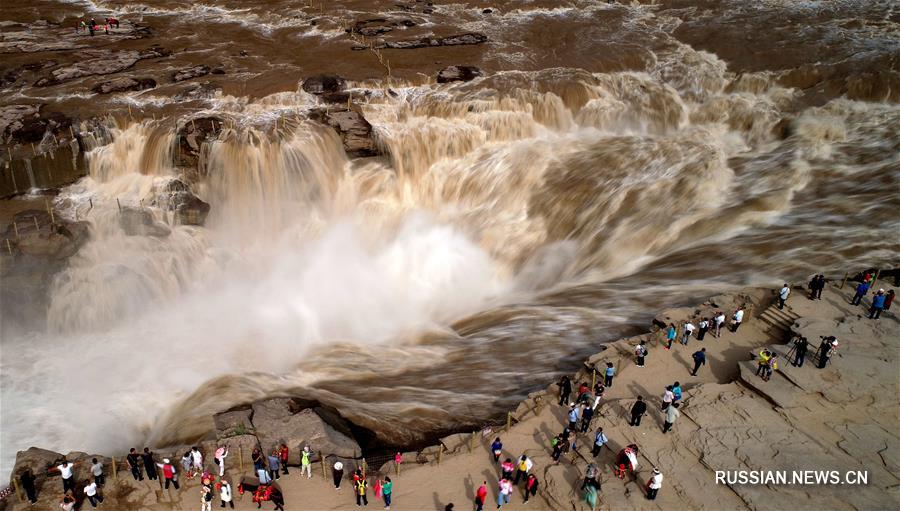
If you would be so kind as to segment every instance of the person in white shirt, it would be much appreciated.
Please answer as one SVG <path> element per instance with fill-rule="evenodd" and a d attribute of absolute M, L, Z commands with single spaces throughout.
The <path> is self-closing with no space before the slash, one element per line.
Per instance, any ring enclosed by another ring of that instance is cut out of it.
<path fill-rule="evenodd" d="M 102 487 L 104 485 L 105 479 L 103 471 L 103 464 L 98 462 L 98 458 L 92 458 L 92 464 L 90 468 L 91 473 L 98 487 Z"/>
<path fill-rule="evenodd" d="M 232 490 L 231 486 L 227 480 L 222 479 L 220 485 L 220 491 L 221 507 L 225 508 L 227 503 L 231 509 L 234 509 Z"/>
<path fill-rule="evenodd" d="M 64 493 L 75 490 L 75 484 L 73 474 L 73 470 L 76 464 L 68 461 L 64 457 L 61 463 L 52 469 L 60 472 L 62 479 Z"/>
<path fill-rule="evenodd" d="M 690 337 L 691 337 L 696 327 L 689 321 L 687 321 L 684 326 L 683 332 L 683 336 L 681 342 L 683 345 L 687 345 Z"/>
<path fill-rule="evenodd" d="M 199 450 L 198 447 L 194 446 L 191 451 L 192 467 L 195 471 L 202 472 L 203 470 L 203 458 L 202 454 Z"/>
<path fill-rule="evenodd" d="M 715 338 L 719 338 L 721 334 L 721 327 L 725 324 L 726 318 L 723 312 L 719 311 L 714 319 L 715 327 Z"/>
<path fill-rule="evenodd" d="M 597 457 L 601 451 L 602 447 L 608 442 L 608 437 L 603 433 L 603 429 L 604 428 L 600 427 L 597 432 L 595 436 L 595 440 L 594 445 L 592 451 L 592 456 Z"/>
<path fill-rule="evenodd" d="M 87 497 L 92 506 L 96 509 L 98 502 L 103 503 L 103 497 L 98 492 L 98 488 L 95 480 L 91 479 L 91 483 L 84 487 L 84 493 Z"/>
<path fill-rule="evenodd" d="M 665 411 L 672 403 L 674 400 L 674 396 L 673 387 L 670 385 L 665 387 L 665 391 L 663 397 L 663 401 L 662 405 L 661 410 Z"/>
<path fill-rule="evenodd" d="M 790 287 L 786 282 L 779 292 L 779 305 L 778 303 L 779 309 L 784 309 L 785 302 L 788 297 L 790 293 Z"/>
<path fill-rule="evenodd" d="M 744 312 L 742 308 L 738 308 L 734 313 L 732 319 L 732 332 L 736 332 L 741 324 L 742 320 L 744 316 Z"/>
<path fill-rule="evenodd" d="M 653 474 L 651 478 L 648 482 L 647 499 L 650 500 L 655 500 L 658 492 L 662 485 L 663 477 L 659 469 L 654 467 L 652 474 Z"/>
<path fill-rule="evenodd" d="M 645 359 L 647 354 L 646 345 L 645 347 L 646 341 L 640 341 L 639 345 L 637 345 L 635 349 L 636 363 L 636 367 L 644 367 Z"/>
<path fill-rule="evenodd" d="M 76 503 L 74 498 L 66 494 L 61 500 L 59 506 L 62 511 L 74 511 Z"/>

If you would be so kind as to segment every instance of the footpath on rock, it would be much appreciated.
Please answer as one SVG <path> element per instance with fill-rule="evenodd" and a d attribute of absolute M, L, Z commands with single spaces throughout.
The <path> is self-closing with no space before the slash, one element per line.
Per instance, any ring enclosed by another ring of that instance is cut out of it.
<path fill-rule="evenodd" d="M 683 322 L 744 307 L 748 314 L 737 333 L 723 329 L 721 337 L 692 338 L 686 347 L 677 341 L 666 351 L 662 330 L 617 341 L 589 359 L 571 381 L 591 383 L 610 362 L 618 370 L 612 386 L 607 388 L 588 432 L 575 434 L 575 447 L 554 465 L 550 440 L 566 427 L 568 407 L 557 405 L 558 386 L 531 394 L 509 417 L 509 422 L 489 430 L 451 435 L 435 446 L 402 455 L 400 468 L 384 457 L 362 459 L 357 430 L 333 410 L 289 398 L 267 400 L 215 416 L 217 439 L 199 444 L 209 471 L 218 473 L 211 456 L 218 444 L 229 446 L 225 477 L 234 484 L 236 509 L 257 509 L 250 495 L 236 492 L 241 478 L 254 475 L 249 453 L 257 446 L 269 452 L 283 441 L 291 447 L 291 473 L 278 480 L 288 509 L 325 510 L 348 509 L 356 505 L 349 480 L 336 491 L 331 482 L 332 463 L 342 461 L 346 479 L 358 467 L 364 468 L 372 488 L 376 479 L 391 476 L 394 486 L 392 510 L 443 510 L 450 502 L 458 509 L 469 509 L 482 480 L 488 484 L 487 510 L 496 506 L 498 471 L 488 448 L 497 435 L 503 441 L 503 459 L 529 455 L 540 484 L 537 496 L 524 505 L 521 485 L 512 493 L 511 508 L 587 510 L 580 488 L 589 462 L 600 467 L 600 509 L 896 509 L 900 467 L 898 432 L 898 352 L 894 344 L 900 335 L 896 305 L 878 320 L 867 319 L 869 296 L 859 306 L 851 305 L 853 282 L 842 288 L 829 284 L 820 300 L 810 300 L 802 289 L 795 289 L 783 311 L 777 308 L 773 290 L 755 289 L 713 297 L 698 307 L 665 310 L 653 322 L 678 325 L 680 340 Z M 181 477 L 181 490 L 163 490 L 157 480 L 134 481 L 119 456 L 114 478 L 108 457 L 103 459 L 107 476 L 105 509 L 128 510 L 199 509 L 199 480 Z M 56 509 L 63 490 L 59 475 L 45 471 L 63 455 L 35 448 L 18 453 L 14 475 L 29 467 L 38 477 L 38 509 Z M 717 484 L 717 471 L 787 471 L 789 480 L 793 471 L 836 471 L 844 484 Z M 680 416 L 671 431 L 663 435 L 661 403 L 664 388 L 679 380 L 684 391 Z M 766 346 L 780 355 L 781 364 L 768 382 L 755 375 L 754 355 Z M 630 443 L 639 446 L 638 470 L 620 479 L 614 474 L 616 454 Z M 815 353 L 821 336 L 836 336 L 841 346 L 825 369 L 817 368 Z M 810 339 L 810 352 L 802 368 L 788 364 L 791 347 L 788 341 L 798 334 Z M 90 454 L 73 452 L 67 458 L 76 462 L 77 493 L 87 484 Z M 644 488 L 654 466 L 665 476 L 656 501 L 646 500 Z M 638 395 L 648 403 L 648 413 L 639 427 L 628 426 L 629 412 Z M 313 478 L 298 475 L 299 451 L 306 444 L 313 449 Z M 601 426 L 610 441 L 595 459 L 590 452 L 595 432 Z M 691 353 L 706 347 L 707 365 L 692 377 Z M 645 340 L 650 349 L 644 367 L 634 366 L 634 346 Z M 177 466 L 186 447 L 156 450 L 157 462 L 167 456 Z M 846 484 L 845 474 L 864 474 L 867 484 Z M 5 502 L 10 510 L 29 508 L 13 496 Z M 370 505 L 384 506 L 369 490 Z M 889 291 L 891 282 L 882 279 L 877 285 Z"/>

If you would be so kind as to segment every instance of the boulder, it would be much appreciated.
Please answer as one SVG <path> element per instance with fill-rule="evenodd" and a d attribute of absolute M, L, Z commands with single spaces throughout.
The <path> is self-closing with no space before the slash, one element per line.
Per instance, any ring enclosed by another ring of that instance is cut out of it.
<path fill-rule="evenodd" d="M 351 110 L 325 111 L 319 110 L 311 113 L 312 118 L 330 126 L 338 132 L 343 142 L 343 146 L 348 155 L 352 157 L 364 157 L 375 156 L 382 154 L 374 140 L 371 124 L 359 112 Z"/>
<path fill-rule="evenodd" d="M 253 432 L 253 425 L 251 420 L 252 414 L 252 408 L 245 408 L 247 409 L 231 410 L 215 414 L 213 418 L 217 438 L 229 437 Z"/>
<path fill-rule="evenodd" d="M 179 141 L 175 157 L 176 165 L 196 169 L 198 168 L 200 152 L 203 143 L 216 139 L 221 132 L 223 125 L 223 121 L 215 117 L 205 117 L 189 120 L 178 132 Z"/>
<path fill-rule="evenodd" d="M 358 458 L 362 455 L 360 445 L 348 434 L 350 429 L 347 422 L 329 424 L 318 412 L 319 407 L 299 409 L 302 405 L 290 398 L 275 398 L 253 403 L 252 422 L 263 449 L 268 452 L 284 442 L 290 447 L 289 464 L 300 464 L 300 449 L 308 445 L 314 453 L 322 452 L 324 456 L 333 455 L 342 458 Z M 333 415 L 329 420 L 335 421 Z"/>
<path fill-rule="evenodd" d="M 52 71 L 50 75 L 38 79 L 34 85 L 38 87 L 43 87 L 55 85 L 87 76 L 112 74 L 125 70 L 133 66 L 140 60 L 163 57 L 171 54 L 172 51 L 156 46 L 141 50 L 122 50 L 118 51 L 106 50 L 87 50 L 74 55 L 76 62 L 70 65 L 61 67 Z"/>
<path fill-rule="evenodd" d="M 150 89 L 155 88 L 157 84 L 155 80 L 151 78 L 141 78 L 121 77 L 115 79 L 103 82 L 97 85 L 92 89 L 95 93 L 102 94 L 107 94 L 117 92 L 121 92 Z"/>
<path fill-rule="evenodd" d="M 446 83 L 456 81 L 470 81 L 475 78 L 483 75 L 482 69 L 472 66 L 450 66 L 443 69 L 437 74 L 437 83 Z"/>
<path fill-rule="evenodd" d="M 185 88 L 173 96 L 173 99 L 180 101 L 186 101 L 204 99 L 209 99 L 214 97 L 222 91 L 221 85 L 209 82 L 199 83 L 193 82 L 186 84 Z"/>
<path fill-rule="evenodd" d="M 41 210 L 30 210 L 18 212 L 14 217 L 15 226 L 9 223 L 3 237 L 10 240 L 11 248 L 22 255 L 50 260 L 63 260 L 74 255 L 88 238 L 88 222 L 72 222 L 55 217 L 53 223 L 48 212 Z"/>
<path fill-rule="evenodd" d="M 174 82 L 179 82 L 207 75 L 211 70 L 210 66 L 204 64 L 180 69 L 172 74 L 172 78 Z"/>
<path fill-rule="evenodd" d="M 424 37 L 407 39 L 392 41 L 385 41 L 377 45 L 376 48 L 403 49 L 413 49 L 427 47 L 454 46 L 461 45 L 474 45 L 481 44 L 487 41 L 488 37 L 483 34 L 472 32 L 442 37 Z"/>
<path fill-rule="evenodd" d="M 163 237 L 167 236 L 171 233 L 171 229 L 165 225 L 155 220 L 151 211 L 142 207 L 138 208 L 127 206 L 120 208 L 119 217 L 119 225 L 128 236 L 146 236 Z"/>
<path fill-rule="evenodd" d="M 44 129 L 36 130 L 34 124 L 40 120 L 39 112 L 42 105 L 35 105 L 19 104 L 17 105 L 9 105 L 0 107 L 0 135 L 4 141 L 9 143 L 22 142 L 35 142 L 40 141 L 43 136 Z"/>
<path fill-rule="evenodd" d="M 335 93 L 343 90 L 345 86 L 345 80 L 341 77 L 337 75 L 325 74 L 311 76 L 303 81 L 302 88 L 307 93 L 319 95 L 329 93 Z"/>
<path fill-rule="evenodd" d="M 386 33 L 392 31 L 397 24 L 396 23 L 384 18 L 372 18 L 355 22 L 352 28 L 352 32 L 368 37 L 370 37 Z"/>

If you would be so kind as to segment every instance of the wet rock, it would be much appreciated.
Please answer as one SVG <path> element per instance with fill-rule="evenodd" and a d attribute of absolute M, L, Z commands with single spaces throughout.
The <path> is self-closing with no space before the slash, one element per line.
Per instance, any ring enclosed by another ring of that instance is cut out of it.
<path fill-rule="evenodd" d="M 221 119 L 214 117 L 205 117 L 201 118 L 193 119 L 185 124 L 178 132 L 179 141 L 175 157 L 176 165 L 191 168 L 197 170 L 198 168 L 200 154 L 203 143 L 216 139 L 221 132 L 223 124 Z"/>
<path fill-rule="evenodd" d="M 205 202 L 195 195 L 189 185 L 181 179 L 174 179 L 169 181 L 159 190 L 150 205 L 168 211 L 174 212 L 174 220 L 176 224 L 185 225 L 204 225 L 207 216 L 211 208 L 209 204 Z"/>
<path fill-rule="evenodd" d="M 111 93 L 150 89 L 155 88 L 157 84 L 155 80 L 151 78 L 141 78 L 122 77 L 103 82 L 97 85 L 92 89 L 95 93 L 102 94 L 107 94 Z"/>
<path fill-rule="evenodd" d="M 446 83 L 456 81 L 469 81 L 484 74 L 480 68 L 472 66 L 450 66 L 443 69 L 437 74 L 437 83 Z"/>
<path fill-rule="evenodd" d="M 66 265 L 69 257 L 73 256 L 89 239 L 89 224 L 85 222 L 72 222 L 61 219 L 55 211 L 53 221 L 46 210 L 27 210 L 17 213 L 2 235 L 2 248 L 5 253 L 12 252 L 7 264 L 0 265 L 0 290 L 2 294 L 0 301 L 0 329 L 12 328 L 17 325 L 40 329 L 46 321 L 46 308 L 49 304 L 49 289 L 55 277 Z"/>
<path fill-rule="evenodd" d="M 180 192 L 175 199 L 175 218 L 177 223 L 183 225 L 190 225 L 203 226 L 211 208 L 210 205 L 189 192 Z"/>
<path fill-rule="evenodd" d="M 123 206 L 119 213 L 119 225 L 128 236 L 146 236 L 163 237 L 167 236 L 171 233 L 171 229 L 165 225 L 155 220 L 151 211 L 145 208 L 138 208 L 127 206 Z"/>
<path fill-rule="evenodd" d="M 184 68 L 177 71 L 172 74 L 172 78 L 175 83 L 207 75 L 211 70 L 210 66 L 203 64 L 205 65 L 201 65 Z"/>
<path fill-rule="evenodd" d="M 276 398 L 252 403 L 253 411 L 252 422 L 264 451 L 270 451 L 282 443 L 286 443 L 290 449 L 289 464 L 299 464 L 301 447 L 308 445 L 314 453 L 321 452 L 344 458 L 356 458 L 362 455 L 360 446 L 349 434 L 350 429 L 347 423 L 342 424 L 328 423 L 317 412 L 318 408 L 309 408 L 301 409 L 297 402 L 289 398 Z M 334 421 L 334 416 L 328 419 Z"/>
<path fill-rule="evenodd" d="M 5 142 L 11 142 L 15 140 L 24 140 L 28 133 L 33 131 L 32 123 L 39 118 L 39 111 L 42 105 L 9 105 L 0 107 L 0 134 Z M 32 138 L 26 141 L 34 141 Z M 41 137 L 43 134 L 43 130 L 41 130 Z"/>
<path fill-rule="evenodd" d="M 173 96 L 174 99 L 181 101 L 204 99 L 209 99 L 214 97 L 222 91 L 222 86 L 211 82 L 199 83 L 193 82 L 195 83 L 189 83 L 185 89 Z"/>
<path fill-rule="evenodd" d="M 352 157 L 363 157 L 375 156 L 382 154 L 374 140 L 371 124 L 358 112 L 352 110 L 326 111 L 319 110 L 311 113 L 311 118 L 328 125 L 335 129 L 341 137 L 345 151 Z"/>
<path fill-rule="evenodd" d="M 307 93 L 319 95 L 329 93 L 335 93 L 343 90 L 345 86 L 345 80 L 341 77 L 337 75 L 327 74 L 313 75 L 303 81 L 302 88 Z"/>
<path fill-rule="evenodd" d="M 217 66 L 210 71 L 211 74 L 221 75 L 226 73 L 226 72 L 223 66 Z"/>
<path fill-rule="evenodd" d="M 11 241 L 11 247 L 20 254 L 45 260 L 63 260 L 74 255 L 88 238 L 88 222 L 72 222 L 60 219 L 55 212 L 53 220 L 47 211 L 30 209 L 17 213 L 13 218 L 15 225 L 9 224 L 2 236 Z"/>
<path fill-rule="evenodd" d="M 426 37 L 406 39 L 394 41 L 386 41 L 377 45 L 376 48 L 403 49 L 413 49 L 427 47 L 433 47 L 482 44 L 488 40 L 487 35 L 471 32 L 467 33 L 443 37 Z"/>
<path fill-rule="evenodd" d="M 390 32 L 394 29 L 396 23 L 385 18 L 374 18 L 365 20 L 358 21 L 353 25 L 352 30 L 355 33 L 368 37 L 374 36 Z"/>
<path fill-rule="evenodd" d="M 103 50 L 87 50 L 73 55 L 78 60 L 73 64 L 58 68 L 52 71 L 50 75 L 37 80 L 34 85 L 38 87 L 45 87 L 55 85 L 87 76 L 112 74 L 123 71 L 131 67 L 141 60 L 163 57 L 172 54 L 169 50 L 156 46 L 141 50 L 123 50 L 119 51 Z"/>

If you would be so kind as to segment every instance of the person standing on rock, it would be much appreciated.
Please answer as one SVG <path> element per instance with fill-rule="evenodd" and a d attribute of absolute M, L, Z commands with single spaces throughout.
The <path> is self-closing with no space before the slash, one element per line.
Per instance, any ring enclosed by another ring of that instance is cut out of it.
<path fill-rule="evenodd" d="M 710 327 L 710 323 L 708 318 L 703 317 L 698 325 L 698 332 L 697 341 L 703 341 L 706 334 Z"/>
<path fill-rule="evenodd" d="M 694 331 L 696 327 L 689 320 L 685 322 L 683 329 L 683 335 L 681 341 L 682 345 L 688 345 L 690 337 L 692 336 Z"/>
<path fill-rule="evenodd" d="M 126 457 L 126 465 L 130 470 L 133 476 L 136 481 L 143 481 L 143 476 L 139 462 L 140 456 L 137 452 L 136 448 L 131 448 L 129 453 Z"/>
<path fill-rule="evenodd" d="M 98 504 L 103 502 L 103 496 L 99 494 L 97 484 L 95 480 L 91 479 L 88 485 L 84 487 L 83 491 L 86 497 L 87 497 L 93 508 L 96 508 Z"/>
<path fill-rule="evenodd" d="M 157 480 L 158 478 L 155 460 L 154 460 L 152 451 L 146 446 L 143 451 L 142 457 L 144 468 L 147 474 L 148 480 Z"/>
<path fill-rule="evenodd" d="M 715 337 L 717 338 L 721 337 L 721 327 L 725 324 L 726 318 L 724 312 L 718 311 L 714 319 Z"/>
<path fill-rule="evenodd" d="M 389 510 L 391 505 L 392 497 L 392 481 L 390 477 L 386 476 L 382 484 L 382 491 L 383 499 L 385 503 L 385 509 Z"/>
<path fill-rule="evenodd" d="M 885 306 L 886 297 L 884 289 L 879 289 L 873 297 L 872 300 L 872 306 L 871 306 L 868 318 L 878 320 Z"/>
<path fill-rule="evenodd" d="M 573 431 L 576 429 L 576 425 L 579 418 L 579 414 L 578 411 L 577 406 L 573 403 L 568 414 L 568 419 L 569 423 L 568 425 L 568 429 Z"/>
<path fill-rule="evenodd" d="M 646 412 L 647 408 L 642 396 L 638 396 L 637 400 L 631 409 L 631 415 L 630 426 L 640 426 L 641 418 Z"/>
<path fill-rule="evenodd" d="M 498 436 L 491 445 L 491 452 L 493 456 L 494 464 L 499 463 L 499 459 L 502 453 L 502 447 L 503 445 L 500 438 Z"/>
<path fill-rule="evenodd" d="M 572 390 L 572 385 L 569 377 L 564 375 L 558 383 L 560 389 L 559 400 L 559 405 L 564 405 L 568 403 Z"/>
<path fill-rule="evenodd" d="M 654 468 L 650 479 L 647 484 L 647 500 L 655 500 L 659 490 L 662 486 L 663 476 L 658 468 Z"/>
<path fill-rule="evenodd" d="M 172 483 L 177 491 L 179 488 L 179 484 L 177 479 L 175 467 L 171 464 L 169 458 L 164 458 L 162 464 L 157 464 L 157 467 L 159 467 L 163 475 L 165 482 L 165 489 L 169 489 L 170 483 Z"/>
<path fill-rule="evenodd" d="M 368 504 L 367 497 L 367 481 L 364 475 L 355 481 L 355 485 L 356 505 L 358 508 L 361 504 L 365 506 L 369 505 Z"/>
<path fill-rule="evenodd" d="M 201 505 L 201 511 L 211 511 L 211 505 L 213 498 L 213 489 L 208 479 L 204 479 L 200 485 Z"/>
<path fill-rule="evenodd" d="M 537 491 L 538 487 L 538 480 L 534 474 L 529 474 L 527 480 L 525 481 L 524 502 L 527 503 L 530 497 L 536 496 Z"/>
<path fill-rule="evenodd" d="M 863 282 L 858 285 L 857 286 L 855 294 L 851 302 L 852 305 L 859 305 L 862 299 L 868 292 L 870 286 L 868 282 Z"/>
<path fill-rule="evenodd" d="M 895 295 L 895 291 L 892 289 L 890 290 L 889 290 L 886 296 L 884 306 L 884 311 L 886 311 L 890 310 L 890 308 L 894 299 Z"/>
<path fill-rule="evenodd" d="M 597 467 L 594 463 L 589 463 L 586 468 L 585 476 L 580 490 L 584 490 L 588 487 L 592 487 L 599 491 L 601 490 L 601 485 L 597 478 L 599 474 L 599 471 Z"/>
<path fill-rule="evenodd" d="M 583 409 L 581 420 L 581 425 L 580 432 L 585 434 L 589 430 L 593 415 L 594 409 L 587 405 Z"/>
<path fill-rule="evenodd" d="M 191 469 L 192 463 L 192 459 L 191 452 L 187 450 L 181 459 L 181 463 L 183 471 L 186 477 L 190 478 L 194 477 Z"/>
<path fill-rule="evenodd" d="M 482 511 L 485 503 L 488 492 L 486 479 L 478 489 L 477 488 L 475 499 L 475 511 Z"/>
<path fill-rule="evenodd" d="M 92 464 L 90 468 L 91 474 L 94 479 L 99 487 L 102 487 L 105 483 L 105 478 L 103 470 L 103 464 L 99 462 L 97 458 L 92 458 Z"/>
<path fill-rule="evenodd" d="M 694 361 L 694 367 L 691 373 L 692 376 L 697 376 L 697 372 L 701 366 L 706 364 L 706 348 L 702 348 L 702 349 L 693 353 L 692 357 Z"/>
<path fill-rule="evenodd" d="M 601 426 L 596 433 L 594 442 L 592 450 L 592 456 L 597 457 L 600 453 L 604 445 L 608 442 L 608 438 L 604 433 Z"/>
<path fill-rule="evenodd" d="M 611 362 L 607 362 L 605 372 L 604 387 L 612 387 L 613 379 L 616 373 L 615 367 Z"/>
<path fill-rule="evenodd" d="M 520 458 L 517 463 L 517 468 L 515 478 L 513 482 L 514 485 L 518 485 L 521 478 L 522 480 L 526 479 L 530 471 L 533 466 L 533 463 L 531 459 L 527 457 L 524 453 Z"/>
<path fill-rule="evenodd" d="M 511 496 L 513 489 L 513 484 L 509 480 L 504 478 L 499 481 L 498 487 L 497 509 L 501 508 L 503 504 L 506 504 L 510 502 Z"/>
<path fill-rule="evenodd" d="M 666 409 L 666 417 L 664 422 L 663 431 L 664 434 L 668 432 L 672 427 L 677 418 L 680 416 L 679 407 L 679 403 L 674 403 Z"/>
<path fill-rule="evenodd" d="M 795 358 L 791 365 L 798 367 L 802 367 L 806 354 L 808 350 L 808 342 L 806 337 L 801 336 L 796 340 L 794 342 Z"/>
<path fill-rule="evenodd" d="M 557 435 L 551 442 L 552 446 L 552 451 L 551 458 L 553 459 L 554 465 L 558 465 L 561 456 L 563 451 L 563 443 L 566 442 L 562 439 L 561 435 Z"/>
<path fill-rule="evenodd" d="M 763 381 L 769 381 L 773 372 L 778 368 L 777 364 L 778 360 L 776 352 L 772 354 L 772 355 L 765 365 L 762 377 Z"/>
<path fill-rule="evenodd" d="M 214 456 L 214 462 L 218 467 L 219 476 L 220 478 L 224 476 L 225 468 L 225 459 L 228 455 L 228 450 L 226 445 L 222 445 L 215 451 Z"/>
<path fill-rule="evenodd" d="M 515 469 L 515 466 L 511 458 L 507 458 L 501 465 L 501 479 L 508 479 L 512 478 L 512 475 Z"/>
<path fill-rule="evenodd" d="M 203 456 L 198 447 L 194 446 L 191 451 L 192 467 L 197 473 L 202 473 L 203 469 Z"/>
<path fill-rule="evenodd" d="M 674 394 L 672 391 L 673 386 L 669 385 L 670 386 L 666 386 L 664 394 L 662 398 L 662 403 L 661 410 L 664 411 L 673 403 L 674 399 Z"/>
<path fill-rule="evenodd" d="M 833 353 L 834 348 L 837 346 L 837 339 L 833 336 L 826 337 L 822 337 L 822 342 L 820 345 L 818 353 L 818 362 L 817 367 L 820 369 L 824 369 Z"/>
<path fill-rule="evenodd" d="M 636 367 L 644 367 L 645 359 L 647 352 L 646 345 L 645 347 L 646 342 L 642 340 L 636 347 L 635 349 L 636 363 Z"/>
<path fill-rule="evenodd" d="M 279 456 L 281 463 L 282 470 L 283 474 L 288 475 L 289 473 L 288 468 L 289 452 L 289 448 L 285 443 L 281 443 L 279 451 Z"/>
<path fill-rule="evenodd" d="M 71 495 L 65 494 L 61 500 L 59 506 L 62 511 L 74 511 L 76 503 L 75 499 Z"/>
<path fill-rule="evenodd" d="M 677 335 L 677 330 L 674 324 L 671 322 L 666 330 L 666 338 L 667 342 L 666 349 L 670 349 Z"/>
<path fill-rule="evenodd" d="M 221 508 L 226 508 L 226 504 L 232 509 L 234 509 L 233 494 L 231 484 L 224 478 L 220 480 L 219 491 L 221 504 Z"/>
<path fill-rule="evenodd" d="M 334 487 L 336 490 L 340 490 L 340 486 L 343 478 L 343 466 L 342 462 L 338 461 L 333 464 L 332 474 Z"/>
<path fill-rule="evenodd" d="M 780 310 L 784 309 L 785 302 L 790 294 L 790 288 L 787 282 L 783 286 L 779 292 L 778 297 L 778 306 Z"/>
<path fill-rule="evenodd" d="M 280 461 L 277 450 L 267 457 L 268 465 L 270 471 L 274 480 L 280 480 Z"/>
<path fill-rule="evenodd" d="M 311 480 L 311 454 L 309 446 L 304 446 L 304 448 L 301 452 L 301 478 L 305 472 L 307 474 L 307 478 Z"/>
<path fill-rule="evenodd" d="M 32 505 L 37 502 L 35 482 L 36 478 L 30 468 L 26 468 L 20 475 L 19 477 L 22 488 L 26 495 L 27 499 Z"/>
<path fill-rule="evenodd" d="M 744 316 L 744 312 L 743 308 L 738 308 L 734 313 L 732 317 L 732 332 L 736 333 L 742 322 Z"/>

